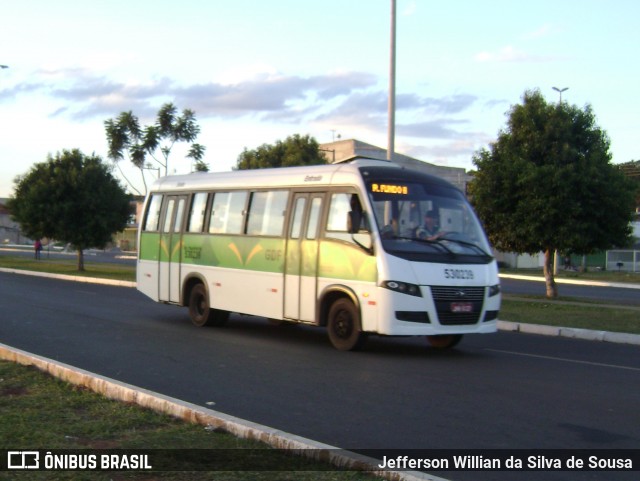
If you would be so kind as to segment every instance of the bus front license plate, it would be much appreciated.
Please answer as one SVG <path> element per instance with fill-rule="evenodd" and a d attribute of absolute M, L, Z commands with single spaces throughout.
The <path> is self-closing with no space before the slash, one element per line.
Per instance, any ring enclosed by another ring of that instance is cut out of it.
<path fill-rule="evenodd" d="M 456 313 L 471 313 L 473 310 L 473 304 L 468 302 L 452 302 L 450 308 L 451 306 L 451 312 Z"/>

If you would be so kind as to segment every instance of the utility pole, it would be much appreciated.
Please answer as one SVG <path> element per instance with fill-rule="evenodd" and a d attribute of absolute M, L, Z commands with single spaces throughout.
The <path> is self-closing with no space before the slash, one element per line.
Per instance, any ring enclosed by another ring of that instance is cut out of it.
<path fill-rule="evenodd" d="M 391 0 L 391 22 L 390 71 L 389 88 L 388 111 L 388 135 L 387 160 L 393 160 L 395 149 L 395 74 L 396 52 L 396 0 Z"/>

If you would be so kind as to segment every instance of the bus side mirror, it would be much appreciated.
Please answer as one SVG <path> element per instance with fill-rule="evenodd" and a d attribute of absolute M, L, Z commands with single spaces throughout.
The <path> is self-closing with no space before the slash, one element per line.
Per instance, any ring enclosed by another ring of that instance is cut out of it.
<path fill-rule="evenodd" d="M 364 250 L 370 254 L 374 253 L 373 252 L 373 246 L 371 234 L 368 232 L 364 232 L 360 233 L 356 233 L 352 234 L 352 238 L 355 243 Z"/>
<path fill-rule="evenodd" d="M 372 241 L 370 231 L 360 232 L 363 217 L 362 212 L 356 211 L 348 211 L 347 225 L 348 231 L 351 235 L 352 238 L 355 243 L 370 254 L 372 253 Z"/>
<path fill-rule="evenodd" d="M 347 226 L 348 232 L 352 234 L 358 234 L 362 220 L 362 213 L 357 211 L 349 211 L 347 219 Z"/>

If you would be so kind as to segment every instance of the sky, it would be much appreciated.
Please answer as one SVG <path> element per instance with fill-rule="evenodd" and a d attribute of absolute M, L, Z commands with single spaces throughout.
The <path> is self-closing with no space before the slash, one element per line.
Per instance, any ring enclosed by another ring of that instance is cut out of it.
<path fill-rule="evenodd" d="M 87 155 L 96 153 L 109 163 L 104 122 L 130 110 L 144 125 L 152 125 L 160 107 L 168 102 L 194 111 L 201 131 L 197 141 L 206 147 L 204 160 L 213 172 L 231 170 L 243 150 L 271 144 L 295 134 L 310 135 L 321 143 L 353 138 L 387 148 L 391 13 L 391 0 L 101 0 L 1 0 L 0 49 L 0 73 L 0 197 L 12 196 L 15 178 L 64 149 L 78 148 Z M 521 102 L 526 90 L 538 89 L 550 103 L 560 99 L 553 87 L 564 89 L 562 100 L 582 108 L 590 104 L 599 124 L 610 136 L 613 164 L 640 159 L 638 142 L 640 98 L 637 94 L 640 2 L 633 0 L 533 0 L 528 2 L 461 0 L 396 0 L 396 151 L 437 165 L 473 169 L 473 153 L 488 146 L 505 127 L 509 108 Z M 192 168 L 183 146 L 176 146 L 169 157 L 169 173 L 187 173 Z M 119 162 L 122 171 L 140 191 L 140 175 L 126 159 Z M 158 171 L 147 171 L 150 180 Z"/>

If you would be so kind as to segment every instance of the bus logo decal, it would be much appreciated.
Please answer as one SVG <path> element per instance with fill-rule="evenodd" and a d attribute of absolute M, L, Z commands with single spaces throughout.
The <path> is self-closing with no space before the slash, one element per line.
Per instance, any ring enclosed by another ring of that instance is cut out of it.
<path fill-rule="evenodd" d="M 238 260 L 242 266 L 246 266 L 252 259 L 255 255 L 259 253 L 264 248 L 259 244 L 255 245 L 245 260 L 243 260 L 242 255 L 235 243 L 231 242 L 228 246 L 235 255 Z"/>
<path fill-rule="evenodd" d="M 180 250 L 182 246 L 182 240 L 174 245 L 170 253 L 169 248 L 165 239 L 160 239 L 160 245 L 162 252 L 166 258 L 169 262 L 173 261 L 176 257 L 176 255 Z"/>

